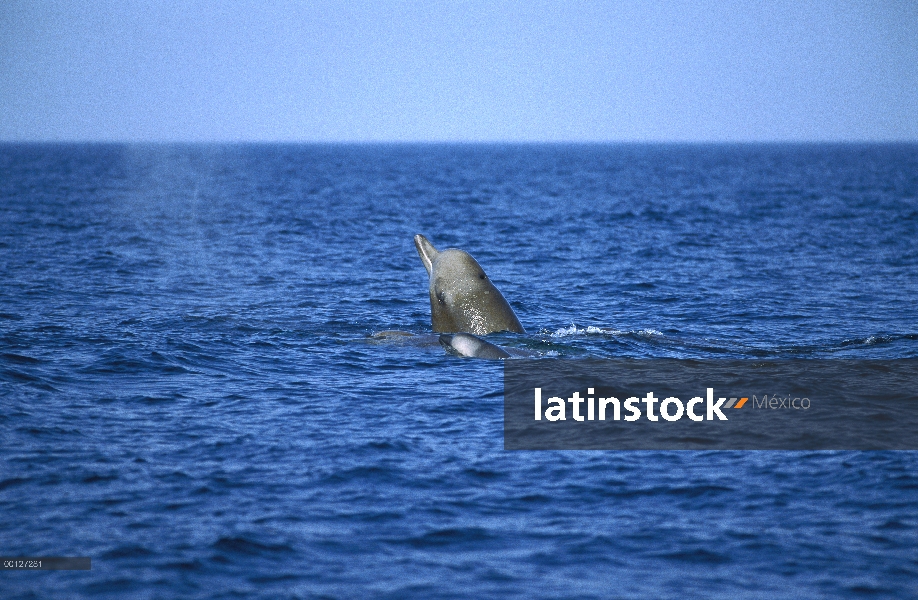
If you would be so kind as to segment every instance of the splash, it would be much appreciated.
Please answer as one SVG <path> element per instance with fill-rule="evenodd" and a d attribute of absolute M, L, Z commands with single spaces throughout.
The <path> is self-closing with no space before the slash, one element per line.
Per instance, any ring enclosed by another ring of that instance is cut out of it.
<path fill-rule="evenodd" d="M 548 333 L 552 337 L 559 338 L 564 337 L 584 335 L 607 335 L 611 336 L 634 335 L 644 337 L 661 336 L 662 332 L 652 329 L 645 329 L 626 331 L 615 329 L 609 329 L 593 326 L 589 326 L 581 328 L 572 323 L 570 327 L 561 328 L 552 333 Z"/>

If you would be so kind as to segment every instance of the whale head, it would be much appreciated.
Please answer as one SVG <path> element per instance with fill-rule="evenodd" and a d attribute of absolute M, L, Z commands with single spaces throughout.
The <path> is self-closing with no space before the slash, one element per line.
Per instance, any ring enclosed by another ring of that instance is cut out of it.
<path fill-rule="evenodd" d="M 480 335 L 501 331 L 525 332 L 514 312 L 498 289 L 493 284 L 477 261 L 465 251 L 451 248 L 439 252 L 423 235 L 417 234 L 414 239 L 418 253 L 429 275 L 429 288 L 432 326 L 435 332 L 448 333 L 462 332 Z"/>

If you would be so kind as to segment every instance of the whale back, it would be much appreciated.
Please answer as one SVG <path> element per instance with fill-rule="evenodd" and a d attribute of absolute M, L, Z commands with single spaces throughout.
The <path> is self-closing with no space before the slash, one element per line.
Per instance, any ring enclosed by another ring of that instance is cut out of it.
<path fill-rule="evenodd" d="M 459 356 L 495 360 L 510 358 L 510 354 L 501 348 L 495 345 L 480 339 L 472 335 L 464 333 L 457 333 L 453 334 L 441 334 L 439 338 L 440 344 L 450 352 Z"/>

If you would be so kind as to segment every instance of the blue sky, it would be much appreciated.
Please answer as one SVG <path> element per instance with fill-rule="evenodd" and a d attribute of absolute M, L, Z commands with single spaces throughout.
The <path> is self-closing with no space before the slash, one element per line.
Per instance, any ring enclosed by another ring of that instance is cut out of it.
<path fill-rule="evenodd" d="M 918 2 L 824 1 L 669 2 L 483 1 L 302 1 L 176 2 L 3 0 L 0 4 L 0 140 L 348 141 L 765 141 L 918 140 Z"/>

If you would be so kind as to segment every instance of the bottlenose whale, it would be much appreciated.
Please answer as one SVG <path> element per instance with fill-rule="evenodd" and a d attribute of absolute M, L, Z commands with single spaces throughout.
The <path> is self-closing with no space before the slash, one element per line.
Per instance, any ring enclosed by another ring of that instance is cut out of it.
<path fill-rule="evenodd" d="M 470 334 L 462 333 L 456 333 L 454 334 L 441 334 L 439 338 L 440 344 L 449 351 L 460 356 L 497 360 L 509 358 L 511 355 L 500 347 L 480 339 Z"/>
<path fill-rule="evenodd" d="M 526 333 L 519 320 L 504 297 L 488 278 L 476 260 L 464 251 L 452 248 L 439 251 L 421 234 L 413 237 L 417 251 L 429 275 L 429 291 L 431 307 L 431 319 L 433 330 L 439 333 L 464 333 L 482 335 L 500 331 Z M 480 340 L 484 344 L 498 348 Z"/>

